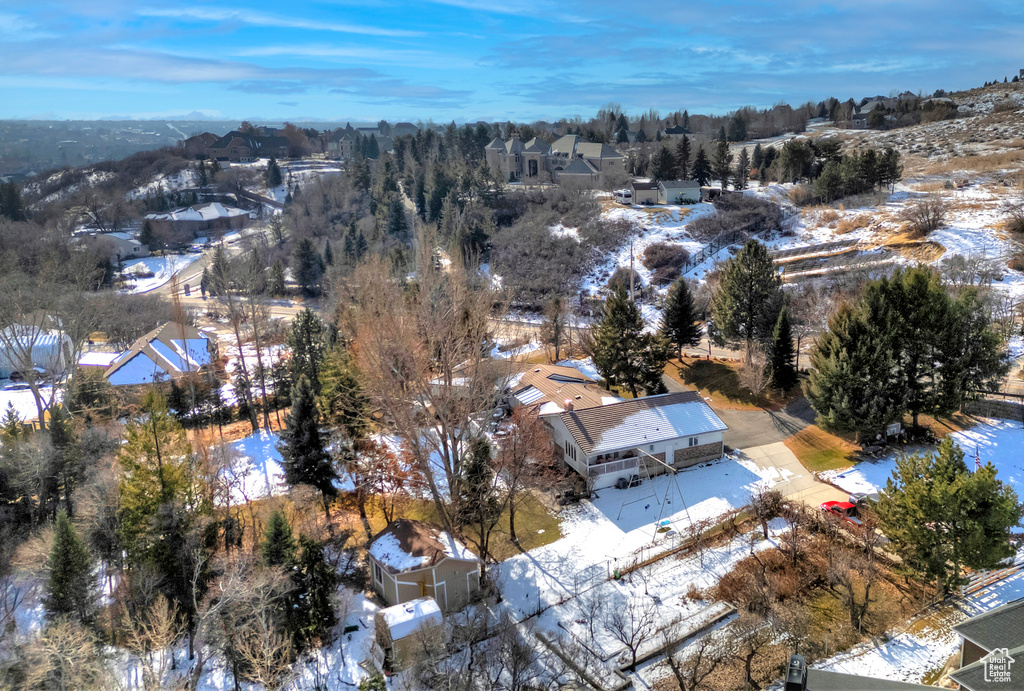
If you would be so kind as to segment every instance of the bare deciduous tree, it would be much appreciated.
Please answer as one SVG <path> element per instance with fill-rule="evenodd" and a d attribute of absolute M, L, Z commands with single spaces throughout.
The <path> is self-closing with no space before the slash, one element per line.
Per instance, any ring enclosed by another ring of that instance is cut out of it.
<path fill-rule="evenodd" d="M 146 612 L 141 616 L 130 616 L 127 611 L 122 614 L 121 630 L 125 647 L 136 655 L 142 668 L 142 687 L 147 691 L 156 691 L 176 684 L 166 676 L 173 662 L 173 647 L 184 634 L 184 628 L 176 607 L 160 593 Z"/>
<path fill-rule="evenodd" d="M 749 507 L 752 513 L 761 524 L 764 538 L 768 540 L 768 522 L 781 515 L 784 507 L 784 497 L 778 489 L 769 489 L 762 485 L 750 495 Z"/>
<path fill-rule="evenodd" d="M 653 602 L 648 597 L 642 600 L 632 599 L 626 607 L 617 609 L 606 614 L 604 621 L 604 627 L 607 632 L 626 647 L 631 656 L 630 669 L 635 669 L 639 649 L 643 642 L 653 635 L 657 621 L 657 610 Z"/>
<path fill-rule="evenodd" d="M 909 225 L 911 230 L 923 235 L 927 234 L 941 227 L 948 211 L 948 204 L 938 195 L 931 194 L 907 204 L 902 214 L 904 219 Z"/>

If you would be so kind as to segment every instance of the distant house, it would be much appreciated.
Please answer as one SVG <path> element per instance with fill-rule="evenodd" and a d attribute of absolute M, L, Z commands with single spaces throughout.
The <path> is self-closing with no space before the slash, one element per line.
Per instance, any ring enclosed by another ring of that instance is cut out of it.
<path fill-rule="evenodd" d="M 601 388 L 599 384 L 573 367 L 553 365 L 537 365 L 512 377 L 508 386 L 510 404 L 514 407 L 528 406 L 541 416 L 561 413 L 568 409 L 578 410 L 620 402 L 622 399 Z"/>
<path fill-rule="evenodd" d="M 169 322 L 140 338 L 126 351 L 116 359 L 104 373 L 104 377 L 111 385 L 118 386 L 144 385 L 178 379 L 189 374 L 198 374 L 207 370 L 217 357 L 217 344 L 213 338 L 191 326 Z"/>
<path fill-rule="evenodd" d="M 75 241 L 83 246 L 91 247 L 107 255 L 115 265 L 121 262 L 150 256 L 149 248 L 141 243 L 134 234 L 126 232 L 104 233 L 93 233 L 75 236 Z"/>
<path fill-rule="evenodd" d="M 650 181 L 634 180 L 631 185 L 634 204 L 643 204 L 648 205 L 653 204 L 657 204 L 659 199 L 659 191 L 658 184 Z"/>
<path fill-rule="evenodd" d="M 608 144 L 581 142 L 578 135 L 566 135 L 550 143 L 536 137 L 526 142 L 514 137 L 506 141 L 495 138 L 484 148 L 486 162 L 491 170 L 498 171 L 509 181 L 543 182 L 571 180 L 589 184 L 602 184 L 607 174 L 625 171 L 624 157 Z"/>
<path fill-rule="evenodd" d="M 191 159 L 204 158 L 208 157 L 210 147 L 222 138 L 217 135 L 209 132 L 204 132 L 193 136 L 179 142 L 179 146 L 183 151 L 186 157 Z"/>
<path fill-rule="evenodd" d="M 41 321 L 34 324 L 12 324 L 0 331 L 0 379 L 11 378 L 12 374 L 16 376 L 30 368 L 49 375 L 61 375 L 73 364 L 72 355 L 73 345 L 69 335 L 60 330 L 46 328 L 46 323 Z"/>
<path fill-rule="evenodd" d="M 414 124 L 406 122 L 400 122 L 391 127 L 391 135 L 395 137 L 407 135 L 415 135 L 419 132 L 419 128 Z"/>
<path fill-rule="evenodd" d="M 379 610 L 375 616 L 375 639 L 372 653 L 381 670 L 391 673 L 408 667 L 416 658 L 418 652 L 422 651 L 422 643 L 417 636 L 431 635 L 444 636 L 442 628 L 444 621 L 442 611 L 434 599 L 430 597 L 423 597 Z"/>
<path fill-rule="evenodd" d="M 960 668 L 949 675 L 965 691 L 980 691 L 992 689 L 1024 689 L 1024 599 L 1020 599 L 976 616 L 952 627 L 961 638 L 960 657 Z"/>
<path fill-rule="evenodd" d="M 283 158 L 288 156 L 289 143 L 287 138 L 275 134 L 265 135 L 246 133 L 238 131 L 232 131 L 222 137 L 212 144 L 208 146 L 207 153 L 209 157 L 216 160 L 242 163 L 255 161 L 261 158 Z"/>
<path fill-rule="evenodd" d="M 341 129 L 332 134 L 327 143 L 327 157 L 337 160 L 350 160 L 354 154 L 355 139 L 350 133 L 345 130 Z"/>
<path fill-rule="evenodd" d="M 561 451 L 565 462 L 583 476 L 594 489 L 613 486 L 619 478 L 641 472 L 640 463 L 645 464 L 647 473 L 654 475 L 667 471 L 662 462 L 678 469 L 721 457 L 724 450 L 723 434 L 727 427 L 697 392 L 689 391 L 652 396 L 578 410 L 569 409 L 562 413 L 544 418 L 552 429 L 554 442 Z"/>
<path fill-rule="evenodd" d="M 698 181 L 688 180 L 663 180 L 658 182 L 658 201 L 662 204 L 691 204 L 698 203 L 701 198 L 701 189 Z"/>
<path fill-rule="evenodd" d="M 373 588 L 385 601 L 392 605 L 404 603 L 427 596 L 433 597 L 443 611 L 453 611 L 463 608 L 480 590 L 480 559 L 448 533 L 433 525 L 409 519 L 397 519 L 372 539 L 368 550 Z"/>
<path fill-rule="evenodd" d="M 251 217 L 248 212 L 234 207 L 226 206 L 218 202 L 213 202 L 179 209 L 166 213 L 148 214 L 146 218 L 155 233 L 167 233 L 185 235 L 195 238 L 213 233 L 246 228 Z"/>
<path fill-rule="evenodd" d="M 668 127 L 664 130 L 664 134 L 663 138 L 676 139 L 682 138 L 682 136 L 691 134 L 688 129 L 677 124 L 676 126 Z"/>

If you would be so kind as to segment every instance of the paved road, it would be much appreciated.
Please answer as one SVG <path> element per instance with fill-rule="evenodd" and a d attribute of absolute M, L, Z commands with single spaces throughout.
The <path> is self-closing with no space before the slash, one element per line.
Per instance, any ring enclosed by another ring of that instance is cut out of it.
<path fill-rule="evenodd" d="M 818 481 L 802 465 L 790 449 L 781 442 L 768 444 L 744 449 L 737 452 L 740 457 L 748 459 L 759 466 L 777 469 L 781 481 L 774 486 L 787 498 L 801 501 L 809 506 L 816 507 L 826 501 L 847 501 L 849 495 L 827 484 Z"/>

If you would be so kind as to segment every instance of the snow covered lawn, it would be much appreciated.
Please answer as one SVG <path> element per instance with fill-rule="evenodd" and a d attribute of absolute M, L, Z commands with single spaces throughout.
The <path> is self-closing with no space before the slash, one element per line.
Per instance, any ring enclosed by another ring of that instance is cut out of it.
<path fill-rule="evenodd" d="M 761 485 L 772 486 L 781 480 L 775 467 L 759 467 L 751 461 L 730 459 L 691 468 L 675 476 L 660 476 L 637 487 L 625 490 L 610 489 L 601 491 L 599 496 L 567 511 L 562 527 L 564 537 L 553 543 L 507 560 L 496 566 L 496 577 L 507 605 L 519 619 L 566 600 L 599 584 L 616 568 L 631 565 L 641 548 L 650 548 L 654 541 L 660 505 L 669 493 L 662 519 L 665 526 L 684 536 L 692 523 L 720 517 L 747 504 L 752 490 Z M 670 533 L 658 533 L 658 552 L 676 544 L 677 538 Z"/>
<path fill-rule="evenodd" d="M 966 464 L 973 470 L 976 452 L 983 464 L 991 462 L 998 471 L 998 479 L 1013 486 L 1019 496 L 1024 496 L 1024 431 L 1019 423 L 1002 420 L 992 420 L 983 424 L 952 434 L 952 439 L 964 450 Z M 851 469 L 824 472 L 821 476 L 848 492 L 876 492 L 883 488 L 895 470 L 895 455 L 876 462 L 861 462 Z"/>
<path fill-rule="evenodd" d="M 200 258 L 200 254 L 186 254 L 182 255 L 168 255 L 161 257 L 149 257 L 125 262 L 123 272 L 126 282 L 122 292 L 135 294 L 144 293 L 154 290 L 170 281 L 173 275 L 182 270 Z M 131 268 L 136 266 L 143 266 L 155 275 L 149 278 L 131 278 Z"/>
<path fill-rule="evenodd" d="M 235 458 L 232 464 L 233 470 L 229 479 L 232 485 L 231 494 L 231 503 L 243 503 L 247 500 L 270 496 L 281 491 L 284 485 L 283 460 L 277 448 L 279 438 L 277 433 L 261 431 L 228 445 Z"/>
<path fill-rule="evenodd" d="M 13 406 L 16 413 L 23 421 L 37 420 L 38 414 L 35 399 L 31 390 L 27 388 L 20 390 L 5 390 L 6 386 L 11 385 L 10 380 L 0 379 L 0 417 L 6 414 L 9 406 Z M 45 402 L 50 400 L 51 387 L 41 387 L 40 392 Z M 62 391 L 58 391 L 55 397 L 55 402 L 60 402 L 62 398 Z"/>

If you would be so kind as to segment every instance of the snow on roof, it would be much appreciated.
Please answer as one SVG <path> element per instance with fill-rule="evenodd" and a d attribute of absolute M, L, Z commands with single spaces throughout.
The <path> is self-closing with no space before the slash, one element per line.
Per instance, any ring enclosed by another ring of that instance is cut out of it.
<path fill-rule="evenodd" d="M 109 367 L 122 353 L 98 352 L 88 352 L 82 354 L 78 361 L 78 366 L 92 366 Z"/>
<path fill-rule="evenodd" d="M 432 566 L 447 558 L 477 562 L 479 558 L 448 533 L 433 525 L 419 521 L 407 519 L 397 519 L 375 537 L 370 546 L 369 553 L 378 562 L 387 567 L 390 572 L 400 572 Z"/>
<path fill-rule="evenodd" d="M 396 641 L 407 637 L 422 627 L 438 626 L 443 624 L 443 616 L 439 607 L 433 597 L 424 597 L 383 609 L 379 611 L 390 632 L 392 640 Z"/>
<path fill-rule="evenodd" d="M 687 391 L 624 401 L 599 407 L 565 412 L 560 417 L 579 447 L 588 455 L 667 441 L 681 437 L 726 430 L 726 426 L 696 392 Z"/>
<path fill-rule="evenodd" d="M 208 221 L 220 218 L 226 218 L 247 215 L 246 211 L 232 207 L 227 207 L 218 202 L 213 202 L 204 205 L 189 207 L 162 214 L 151 214 L 146 217 L 153 220 L 188 221 Z"/>
<path fill-rule="evenodd" d="M 564 412 L 563 408 L 557 404 L 549 401 L 543 404 L 538 410 L 538 416 L 556 414 Z"/>

